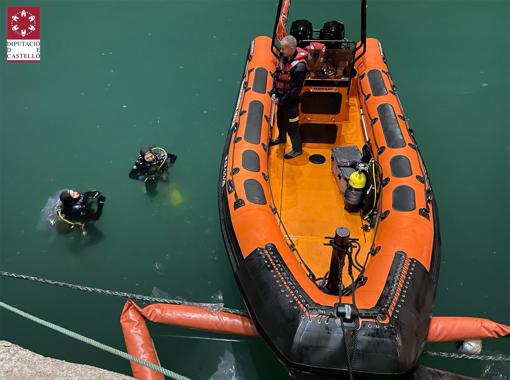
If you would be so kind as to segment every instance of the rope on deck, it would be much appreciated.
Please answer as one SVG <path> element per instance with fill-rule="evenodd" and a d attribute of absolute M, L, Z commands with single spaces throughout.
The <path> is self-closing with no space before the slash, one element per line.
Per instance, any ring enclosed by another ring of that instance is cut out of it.
<path fill-rule="evenodd" d="M 489 355 L 467 354 L 454 353 L 446 352 L 442 352 L 424 351 L 424 355 L 436 357 L 459 359 L 481 360 L 481 361 L 504 362 L 510 362 L 510 356 L 506 356 L 502 354 L 496 355 Z"/>
<path fill-rule="evenodd" d="M 149 368 L 162 374 L 172 379 L 179 380 L 190 380 L 190 379 L 153 363 L 147 361 L 131 355 L 122 351 L 99 342 L 52 323 L 39 318 L 0 301 L 0 306 L 10 311 L 34 322 L 61 333 L 65 335 L 115 355 Z"/>
<path fill-rule="evenodd" d="M 98 294 L 138 300 L 149 302 L 164 303 L 178 305 L 188 305 L 208 308 L 217 311 L 222 311 L 248 317 L 248 313 L 244 310 L 226 308 L 221 305 L 223 304 L 189 302 L 181 300 L 156 297 L 106 289 L 97 288 L 47 279 L 28 275 L 20 274 L 4 271 L 0 271 L 1 276 L 37 282 L 49 285 L 59 286 L 81 291 Z"/>

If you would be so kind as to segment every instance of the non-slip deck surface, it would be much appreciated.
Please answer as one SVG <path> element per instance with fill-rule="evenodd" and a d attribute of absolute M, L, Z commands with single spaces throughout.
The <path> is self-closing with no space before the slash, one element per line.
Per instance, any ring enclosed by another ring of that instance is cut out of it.
<path fill-rule="evenodd" d="M 363 233 L 362 226 L 362 221 L 358 213 L 350 213 L 344 210 L 343 196 L 339 190 L 331 169 L 331 145 L 323 144 L 303 144 L 304 151 L 302 155 L 291 160 L 283 160 L 283 154 L 291 149 L 290 142 L 271 148 L 269 169 L 274 202 L 279 211 L 286 229 L 304 260 L 317 277 L 322 277 L 329 269 L 332 247 L 323 245 L 328 241 L 325 236 L 334 236 L 335 231 L 339 226 L 347 227 L 351 232 L 351 237 L 358 238 L 362 248 L 362 252 L 359 257 L 359 261 L 363 262 L 372 238 L 372 232 Z M 351 113 L 349 122 L 343 122 L 337 142 L 341 145 L 357 145 L 360 149 L 364 141 L 355 100 L 352 100 L 350 109 Z M 325 162 L 321 164 L 310 163 L 309 157 L 314 154 L 319 154 L 325 157 Z M 350 282 L 344 271 L 345 283 Z"/>

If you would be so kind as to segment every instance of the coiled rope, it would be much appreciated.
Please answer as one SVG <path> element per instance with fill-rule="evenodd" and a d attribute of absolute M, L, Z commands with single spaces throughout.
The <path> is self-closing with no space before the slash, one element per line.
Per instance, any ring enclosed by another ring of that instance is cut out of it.
<path fill-rule="evenodd" d="M 172 379 L 179 380 L 190 380 L 189 378 L 171 371 L 153 363 L 147 361 L 131 355 L 122 351 L 89 338 L 57 325 L 39 318 L 0 301 L 0 306 L 10 311 L 34 322 L 61 333 L 65 335 L 100 349 L 109 353 L 137 363 L 160 373 Z"/>

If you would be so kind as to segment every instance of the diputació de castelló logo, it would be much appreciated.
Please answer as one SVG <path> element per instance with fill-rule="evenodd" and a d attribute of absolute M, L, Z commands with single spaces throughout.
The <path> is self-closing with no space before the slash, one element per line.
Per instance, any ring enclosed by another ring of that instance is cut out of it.
<path fill-rule="evenodd" d="M 40 61 L 40 7 L 32 7 L 7 7 L 7 20 L 6 24 L 7 30 L 7 61 L 12 62 L 35 62 Z"/>

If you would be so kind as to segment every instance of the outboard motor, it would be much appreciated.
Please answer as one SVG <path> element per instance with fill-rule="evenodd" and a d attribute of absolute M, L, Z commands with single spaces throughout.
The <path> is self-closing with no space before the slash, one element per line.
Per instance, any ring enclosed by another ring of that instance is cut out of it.
<path fill-rule="evenodd" d="M 320 31 L 320 40 L 343 40 L 345 36 L 345 28 L 343 23 L 336 21 L 329 21 L 325 23 Z"/>
<path fill-rule="evenodd" d="M 303 47 L 307 44 L 301 41 L 307 40 L 311 40 L 313 36 L 313 28 L 312 23 L 308 20 L 295 20 L 291 26 L 290 34 L 295 37 L 298 43 L 298 46 Z"/>

